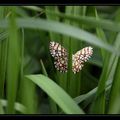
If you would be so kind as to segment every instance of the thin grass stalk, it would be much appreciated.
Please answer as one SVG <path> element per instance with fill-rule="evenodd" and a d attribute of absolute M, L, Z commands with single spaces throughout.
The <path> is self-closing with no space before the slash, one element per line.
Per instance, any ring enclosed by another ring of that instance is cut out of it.
<path fill-rule="evenodd" d="M 48 97 L 50 105 L 52 115 L 53 114 L 57 114 L 57 106 L 53 100 L 49 97 Z M 40 61 L 42 68 L 43 74 L 48 77 L 48 75 L 44 65 L 41 59 Z"/>

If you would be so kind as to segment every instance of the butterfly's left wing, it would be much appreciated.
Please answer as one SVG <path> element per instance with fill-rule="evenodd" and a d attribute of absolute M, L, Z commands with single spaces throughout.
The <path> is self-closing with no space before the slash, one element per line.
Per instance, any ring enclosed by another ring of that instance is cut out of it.
<path fill-rule="evenodd" d="M 93 48 L 91 47 L 87 47 L 83 48 L 82 50 L 80 50 L 77 52 L 72 56 L 72 70 L 74 73 L 78 72 L 82 69 L 84 62 L 85 62 L 92 56 L 93 52 Z"/>
<path fill-rule="evenodd" d="M 52 56 L 54 59 L 55 68 L 61 72 L 67 72 L 67 67 L 68 63 L 67 65 L 68 61 L 68 55 L 67 50 L 58 43 L 56 42 L 50 42 L 50 47 L 49 45 L 50 52 Z"/>

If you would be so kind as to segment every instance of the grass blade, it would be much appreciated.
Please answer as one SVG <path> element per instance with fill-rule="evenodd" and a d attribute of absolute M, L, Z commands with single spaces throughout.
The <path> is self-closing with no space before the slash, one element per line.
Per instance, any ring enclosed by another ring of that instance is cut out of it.
<path fill-rule="evenodd" d="M 0 50 L 1 48 L 0 53 L 0 72 L 1 70 L 0 75 L 0 98 L 3 98 L 4 96 L 4 90 L 5 82 L 6 74 L 6 70 L 7 56 L 8 41 L 7 39 L 8 35 L 6 31 L 2 29 L 0 29 Z M 0 7 L 0 19 L 4 19 L 5 17 L 5 7 Z"/>
<path fill-rule="evenodd" d="M 106 54 L 107 54 L 102 48 L 101 50 L 101 54 L 102 52 L 103 61 L 105 59 L 104 63 L 103 71 L 102 72 L 98 86 L 98 88 L 95 101 L 93 102 L 91 110 L 93 113 L 104 114 L 105 110 L 105 85 L 106 79 L 107 81 L 105 70 L 106 72 L 107 68 L 108 63 L 107 65 L 108 57 L 105 58 L 105 55 Z M 106 37 L 102 29 L 99 27 L 100 28 L 96 28 L 96 31 L 99 38 L 105 42 L 106 42 Z M 100 19 L 98 15 L 96 9 L 95 12 L 96 19 Z M 99 91 L 104 91 L 102 93 Z"/>
<path fill-rule="evenodd" d="M 8 100 L 7 113 L 11 113 L 11 114 L 15 113 L 14 107 L 15 99 L 16 101 L 17 87 L 17 82 L 19 77 L 19 73 L 20 67 L 19 69 L 20 65 L 19 67 L 20 56 L 19 49 L 20 51 L 18 43 L 17 28 L 15 20 L 15 7 L 11 8 L 10 6 L 9 10 L 10 9 L 12 13 L 11 14 L 9 22 L 9 34 L 8 49 L 8 59 L 7 63 L 8 61 L 7 66 L 7 98 Z"/>
<path fill-rule="evenodd" d="M 38 113 L 36 112 L 38 103 L 37 99 L 38 101 L 36 94 L 36 88 L 35 90 L 36 87 L 34 83 L 33 85 L 33 82 L 26 80 L 22 79 L 25 80 L 23 82 L 23 86 L 22 93 L 23 91 L 22 96 L 22 102 L 23 104 L 26 108 L 25 114 L 34 114 Z"/>
<path fill-rule="evenodd" d="M 94 35 L 88 32 L 78 28 L 70 26 L 70 25 L 63 24 L 55 21 L 40 19 L 33 19 L 28 18 L 24 19 L 18 19 L 17 21 L 17 25 L 20 27 L 26 28 L 39 29 L 56 32 L 66 35 L 73 37 L 79 40 L 79 39 L 83 41 L 87 42 L 94 45 L 107 50 L 114 53 L 119 55 L 118 51 L 116 51 L 116 48 L 114 48 L 110 45 L 101 41 L 101 40 Z M 2 28 L 6 28 L 7 26 L 7 22 L 8 21 L 4 20 L 0 22 L 0 27 Z"/>
<path fill-rule="evenodd" d="M 82 114 L 84 113 L 75 103 L 70 96 L 65 93 L 63 89 L 62 89 L 56 84 L 51 80 L 49 78 L 42 75 L 29 75 L 25 77 L 33 82 L 46 92 L 59 106 L 65 113 L 70 114 Z"/>
<path fill-rule="evenodd" d="M 99 85 L 98 90 L 96 96 L 97 97 L 102 94 L 102 90 L 103 91 L 105 87 L 105 83 L 108 79 L 112 78 L 110 79 L 113 79 L 113 75 L 114 76 L 117 65 L 118 57 L 117 56 L 113 54 L 114 55 L 109 56 L 111 55 L 107 55 L 105 61 L 104 60 L 104 65 L 103 69 L 99 83 L 98 87 Z M 120 50 L 119 49 L 120 44 L 119 40 L 119 33 L 115 42 L 116 49 Z M 96 108 L 95 106 L 94 110 L 99 110 L 98 106 L 99 105 L 100 100 L 102 102 L 102 98 L 101 96 L 101 100 L 98 99 L 97 101 L 96 99 L 96 105 L 94 105 L 98 107 Z M 106 112 L 108 110 L 107 108 Z M 97 102 L 98 104 L 97 106 Z M 101 106 L 100 107 L 101 109 Z"/>
<path fill-rule="evenodd" d="M 120 112 L 120 107 L 119 103 L 120 97 L 120 92 L 119 94 L 120 88 L 119 86 L 120 82 L 120 73 L 119 75 L 120 71 L 120 60 L 119 58 L 118 62 L 115 74 L 113 84 L 111 90 L 110 97 L 109 108 L 108 113 L 111 114 L 119 114 Z"/>
<path fill-rule="evenodd" d="M 94 95 L 94 97 L 97 91 L 98 87 L 97 87 L 93 89 L 92 90 L 85 94 L 83 94 L 79 96 L 78 96 L 75 98 L 74 99 L 76 102 L 78 104 L 84 101 L 85 100 L 86 100 L 90 97 Z M 108 82 L 107 80 L 106 87 L 106 92 L 109 88 L 110 90 L 111 84 L 112 86 L 112 81 L 110 79 Z M 91 100 L 91 102 L 92 102 L 92 101 Z"/>
<path fill-rule="evenodd" d="M 119 65 L 120 59 L 119 61 L 118 57 L 114 58 L 117 59 L 113 61 L 113 62 L 117 61 L 116 66 L 117 67 L 116 70 L 114 68 L 115 72 L 113 82 L 110 94 L 109 109 L 108 113 L 119 113 L 119 108 L 118 110 L 119 106 L 115 105 L 117 104 L 119 99 L 120 99 L 119 93 L 120 87 L 119 86 L 120 80 L 119 82 L 120 76 L 119 74 L 120 70 L 119 72 L 120 67 L 120 63 Z M 120 33 L 119 32 L 116 40 L 116 48 L 119 49 L 120 49 L 120 42 L 119 41 L 120 37 Z"/>
<path fill-rule="evenodd" d="M 56 16 L 62 17 L 62 18 L 71 20 L 72 21 L 80 22 L 85 25 L 87 25 L 92 28 L 100 27 L 100 28 L 108 30 L 113 31 L 119 32 L 120 30 L 120 24 L 112 22 L 112 21 L 104 19 L 99 19 L 99 20 L 94 17 L 82 16 L 83 15 L 79 16 L 74 16 L 73 18 L 73 15 L 66 15 L 62 13 L 56 13 L 52 11 L 45 10 L 41 8 L 39 8 L 35 6 L 30 7 L 26 6 L 24 6 L 24 8 L 28 8 L 33 10 L 33 9 L 37 11 L 42 11 L 48 14 L 50 14 Z"/>

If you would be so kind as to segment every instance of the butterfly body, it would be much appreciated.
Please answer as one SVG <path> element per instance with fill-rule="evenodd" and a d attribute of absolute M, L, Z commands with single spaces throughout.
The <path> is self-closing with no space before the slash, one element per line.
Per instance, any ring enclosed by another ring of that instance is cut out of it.
<path fill-rule="evenodd" d="M 68 66 L 68 55 L 67 50 L 58 43 L 56 42 L 50 42 L 50 47 L 49 45 L 50 52 L 55 61 L 54 60 L 55 68 L 61 72 L 67 72 Z M 72 56 L 72 71 L 75 73 L 79 72 L 81 69 L 82 71 L 82 69 L 84 62 L 88 61 L 88 59 L 92 56 L 93 52 L 93 48 L 89 46 L 90 47 L 86 47 L 80 50 L 74 54 Z"/>

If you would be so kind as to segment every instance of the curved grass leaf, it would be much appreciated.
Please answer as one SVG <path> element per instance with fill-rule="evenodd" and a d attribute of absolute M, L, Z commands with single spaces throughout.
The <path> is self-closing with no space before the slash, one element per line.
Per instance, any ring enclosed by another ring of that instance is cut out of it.
<path fill-rule="evenodd" d="M 99 20 L 94 17 L 82 16 L 74 16 L 74 17 L 71 15 L 67 15 L 60 13 L 56 13 L 49 11 L 44 11 L 49 14 L 53 14 L 57 16 L 59 16 L 63 18 L 78 22 L 80 22 L 85 25 L 87 25 L 92 28 L 100 27 L 107 30 L 112 31 L 114 31 L 119 32 L 120 30 L 120 24 L 113 22 L 109 20 L 103 19 L 99 19 Z"/>
<path fill-rule="evenodd" d="M 37 85 L 51 97 L 59 106 L 65 113 L 70 114 L 84 114 L 84 113 L 77 105 L 68 94 L 65 93 L 63 89 L 60 88 L 57 84 L 47 77 L 46 77 L 42 75 L 28 75 L 24 78 L 26 78 L 30 80 Z"/>
<path fill-rule="evenodd" d="M 118 55 L 119 55 L 118 51 L 115 50 L 117 49 L 108 44 L 100 40 L 99 38 L 92 34 L 79 28 L 75 27 L 65 24 L 50 20 L 40 19 L 27 18 L 25 19 L 17 19 L 17 25 L 20 27 L 26 28 L 37 29 L 41 29 L 43 30 L 56 32 L 62 34 L 69 36 L 70 36 L 79 40 L 82 40 L 89 43 L 97 46 L 101 48 L 103 48 L 111 52 L 113 52 Z M 1 20 L 0 23 L 0 27 L 2 28 L 6 28 L 8 24 L 7 20 Z"/>
<path fill-rule="evenodd" d="M 31 10 L 40 11 L 40 12 L 43 11 L 48 14 L 50 14 L 56 16 L 62 17 L 62 18 L 71 20 L 72 21 L 81 22 L 81 23 L 89 26 L 90 27 L 94 28 L 99 27 L 107 30 L 119 32 L 120 30 L 120 24 L 114 22 L 109 20 L 103 19 L 96 19 L 95 17 L 85 16 L 78 16 L 68 15 L 61 13 L 57 13 L 50 11 L 39 8 L 36 6 L 24 6 L 24 8 L 31 9 Z"/>
<path fill-rule="evenodd" d="M 97 91 L 98 87 L 95 88 L 87 93 L 79 96 L 73 99 L 76 101 L 77 105 L 78 104 L 84 101 L 85 100 L 86 100 L 90 97 L 94 95 L 95 95 L 95 94 Z M 112 81 L 110 79 L 108 82 L 107 80 L 106 87 L 106 91 L 111 87 Z"/>

